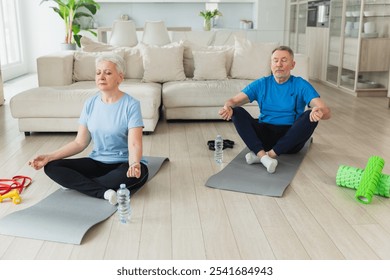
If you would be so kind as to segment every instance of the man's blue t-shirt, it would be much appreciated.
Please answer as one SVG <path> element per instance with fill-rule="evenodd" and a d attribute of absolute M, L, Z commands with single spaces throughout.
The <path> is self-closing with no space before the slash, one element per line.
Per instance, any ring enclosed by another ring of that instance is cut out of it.
<path fill-rule="evenodd" d="M 284 83 L 280 84 L 276 82 L 274 77 L 271 75 L 254 81 L 244 88 L 242 92 L 246 94 L 252 103 L 255 99 L 258 103 L 260 110 L 259 122 L 267 123 L 277 125 L 292 125 L 297 118 L 304 112 L 305 106 L 309 104 L 313 98 L 319 97 L 319 95 L 309 82 L 300 77 L 290 76 L 289 80 Z"/>
<path fill-rule="evenodd" d="M 129 157 L 128 144 L 128 130 L 137 127 L 143 127 L 143 123 L 139 101 L 126 94 L 122 98 L 116 102 L 111 104 L 104 103 L 101 98 L 101 93 L 91 97 L 85 102 L 79 121 L 80 124 L 86 126 L 90 133 L 94 146 L 90 156 L 92 159 L 106 163 L 114 163 L 127 162 Z"/>

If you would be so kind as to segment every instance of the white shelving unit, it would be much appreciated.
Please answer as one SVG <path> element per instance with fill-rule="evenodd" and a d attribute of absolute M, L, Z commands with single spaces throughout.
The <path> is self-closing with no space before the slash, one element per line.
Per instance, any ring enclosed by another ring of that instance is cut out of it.
<path fill-rule="evenodd" d="M 307 2 L 309 1 L 305 1 L 299 0 L 301 1 L 290 1 L 290 8 L 289 15 L 290 13 L 289 32 L 289 45 L 295 53 L 299 53 L 306 54 L 306 35 L 307 13 L 307 6 L 308 8 Z"/>
<path fill-rule="evenodd" d="M 388 91 L 390 63 L 390 35 L 389 31 L 390 19 L 390 0 L 332 0 L 331 4 L 329 40 L 326 81 L 356 96 L 386 96 Z M 367 25 L 375 26 L 369 30 Z"/>

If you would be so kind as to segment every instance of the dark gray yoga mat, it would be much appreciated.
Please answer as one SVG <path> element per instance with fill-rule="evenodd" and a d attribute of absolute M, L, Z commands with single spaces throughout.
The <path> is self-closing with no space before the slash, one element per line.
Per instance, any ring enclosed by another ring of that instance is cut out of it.
<path fill-rule="evenodd" d="M 90 197 L 73 190 L 65 190 L 59 189 L 38 203 L 26 209 L 11 213 L 0 220 L 0 234 L 29 238 L 74 244 L 81 244 L 82 238 L 89 229 L 96 224 L 105 220 L 117 211 L 116 206 L 109 204 L 106 200 Z M 169 159 L 162 157 L 144 157 L 148 162 L 149 175 L 148 180 L 149 182 L 159 170 L 163 163 Z M 132 194 L 137 192 L 133 190 Z"/>
<path fill-rule="evenodd" d="M 271 174 L 267 172 L 265 167 L 261 163 L 249 165 L 246 163 L 245 156 L 249 151 L 248 147 L 242 151 L 222 170 L 208 179 L 205 185 L 209 187 L 233 191 L 276 197 L 281 197 L 284 191 L 293 179 L 310 145 L 311 141 L 310 139 L 299 153 L 286 155 L 281 155 L 278 159 L 278 165 L 275 173 Z"/>

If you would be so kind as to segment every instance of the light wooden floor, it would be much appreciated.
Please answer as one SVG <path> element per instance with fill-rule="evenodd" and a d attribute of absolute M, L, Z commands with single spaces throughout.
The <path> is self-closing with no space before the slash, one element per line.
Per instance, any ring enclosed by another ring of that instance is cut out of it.
<path fill-rule="evenodd" d="M 239 139 L 232 124 L 224 122 L 189 122 L 171 123 L 161 120 L 153 134 L 144 137 L 144 155 L 167 156 L 170 160 L 155 177 L 132 198 L 133 217 L 129 225 L 121 225 L 116 214 L 88 231 L 81 245 L 72 245 L 0 235 L 0 259 L 230 259 L 390 259 L 390 199 L 375 196 L 370 205 L 359 204 L 354 198 L 354 191 L 336 186 L 335 177 L 339 165 L 344 164 L 364 168 L 369 156 L 378 155 L 390 162 L 390 114 L 386 98 L 357 98 L 316 83 L 316 87 L 333 110 L 333 119 L 320 123 L 314 135 L 314 142 L 294 179 L 281 198 L 274 198 L 212 189 L 204 186 L 205 181 L 220 168 L 213 162 L 212 153 L 206 146 L 207 141 L 214 138 L 218 133 L 236 142 L 235 148 L 225 150 L 224 166 L 244 148 L 243 142 Z M 58 188 L 40 171 L 31 170 L 26 164 L 34 155 L 55 149 L 73 138 L 75 134 L 33 134 L 28 138 L 18 131 L 17 122 L 11 117 L 8 101 L 4 106 L 0 106 L 0 178 L 21 174 L 32 176 L 34 183 L 22 194 L 23 202 L 17 206 L 7 201 L 0 204 L 0 217 L 35 204 Z M 384 167 L 384 173 L 390 174 L 390 163 Z M 6 86 L 6 95 L 10 93 L 12 86 Z"/>

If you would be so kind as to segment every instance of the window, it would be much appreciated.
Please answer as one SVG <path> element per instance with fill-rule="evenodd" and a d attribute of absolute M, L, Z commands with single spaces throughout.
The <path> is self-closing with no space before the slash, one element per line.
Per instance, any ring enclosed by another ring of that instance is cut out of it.
<path fill-rule="evenodd" d="M 4 80 L 6 80 L 21 75 L 15 74 L 15 69 L 19 70 L 23 64 L 23 59 L 21 46 L 21 42 L 18 7 L 18 0 L 0 0 L 0 55 L 1 67 L 3 71 Z"/>

